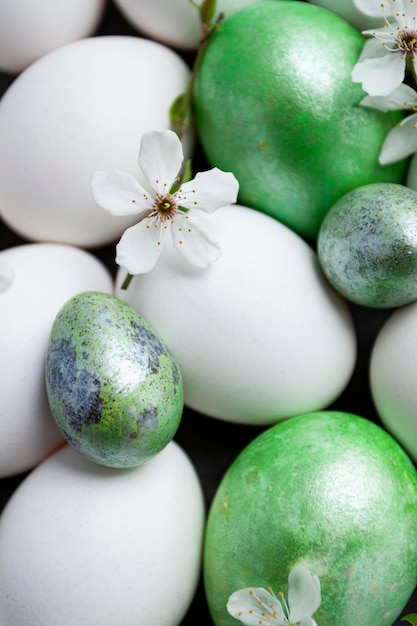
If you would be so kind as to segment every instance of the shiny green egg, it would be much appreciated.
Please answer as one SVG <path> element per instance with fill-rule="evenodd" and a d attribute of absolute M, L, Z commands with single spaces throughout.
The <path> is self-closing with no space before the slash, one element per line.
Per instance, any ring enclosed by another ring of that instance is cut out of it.
<path fill-rule="evenodd" d="M 404 114 L 396 112 L 385 113 L 359 104 L 365 95 L 359 83 L 352 82 L 351 73 L 366 40 L 356 29 L 334 13 L 309 3 L 284 0 L 272 0 L 253 4 L 229 16 L 209 40 L 199 67 L 193 89 L 196 123 L 203 150 L 211 165 L 234 173 L 239 182 L 239 200 L 241 204 L 260 210 L 276 218 L 303 237 L 314 240 L 324 216 L 337 199 L 355 187 L 375 182 L 402 182 L 405 164 L 401 162 L 385 166 L 380 165 L 378 159 L 385 136 Z"/>
<path fill-rule="evenodd" d="M 128 304 L 113 295 L 99 292 L 84 292 L 70 299 L 57 314 L 51 330 L 47 351 L 45 372 L 47 394 L 52 414 L 65 439 L 79 452 L 92 461 L 105 466 L 123 468 L 138 466 L 159 453 L 173 438 L 179 425 L 183 409 L 183 389 L 180 371 L 163 341 L 140 314 Z"/>
<path fill-rule="evenodd" d="M 367 185 L 353 190 L 338 200 L 325 217 L 320 228 L 317 243 L 317 250 L 320 263 L 326 277 L 336 290 L 348 299 L 360 305 L 377 308 L 391 308 L 400 306 L 417 300 L 417 191 L 402 185 L 385 183 Z"/>
<path fill-rule="evenodd" d="M 269 428 L 253 440 L 235 459 L 223 477 L 210 507 L 206 531 L 204 558 L 204 582 L 208 604 L 215 626 L 233 626 L 238 623 L 226 610 L 229 596 L 237 590 L 249 587 L 271 587 L 276 594 L 281 591 L 287 596 L 289 572 L 298 564 L 320 579 L 321 604 L 313 616 L 319 626 L 391 626 L 405 606 L 417 583 L 417 474 L 415 466 L 397 442 L 379 426 L 359 416 L 341 412 L 324 411 L 294 417 Z"/>

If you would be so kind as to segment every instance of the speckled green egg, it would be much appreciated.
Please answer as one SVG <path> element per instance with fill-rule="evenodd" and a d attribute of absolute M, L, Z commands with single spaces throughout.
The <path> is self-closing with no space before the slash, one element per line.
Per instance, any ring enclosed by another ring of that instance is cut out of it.
<path fill-rule="evenodd" d="M 348 299 L 356 303 L 369 307 L 386 308 L 397 307 L 411 302 L 417 299 L 417 191 L 399 184 L 379 183 L 360 187 L 348 193 L 336 202 L 323 221 L 319 233 L 317 247 L 320 264 L 326 276 L 335 289 Z"/>
<path fill-rule="evenodd" d="M 59 312 L 52 327 L 47 350 L 46 367 L 46 388 L 51 411 L 66 440 L 79 452 L 92 461 L 105 466 L 123 468 L 138 466 L 159 453 L 173 438 L 180 423 L 183 407 L 183 390 L 180 372 L 165 344 L 141 315 L 129 305 L 115 296 L 99 292 L 84 292 L 70 299 Z"/>
<path fill-rule="evenodd" d="M 221 481 L 210 508 L 206 531 L 204 558 L 204 580 L 208 604 L 215 626 L 235 626 L 236 620 L 225 610 L 228 597 L 236 590 L 247 587 L 269 587 L 287 593 L 288 573 L 298 563 L 320 578 L 322 602 L 314 617 L 319 626 L 391 626 L 406 604 L 417 583 L 417 472 L 409 457 L 387 432 L 368 420 L 348 413 L 325 411 L 295 417 L 269 428 L 251 442 L 234 461 Z"/>

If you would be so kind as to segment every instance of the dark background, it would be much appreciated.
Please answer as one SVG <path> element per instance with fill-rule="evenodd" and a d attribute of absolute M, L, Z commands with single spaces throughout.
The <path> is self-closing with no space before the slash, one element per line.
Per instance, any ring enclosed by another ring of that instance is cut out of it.
<path fill-rule="evenodd" d="M 233 424 L 200 415 L 186 408 L 179 429 L 175 438 L 191 459 L 200 478 L 208 510 L 216 489 L 224 473 L 237 454 L 257 435 L 264 430 L 260 427 Z M 336 409 L 357 414 L 381 425 L 375 412 L 370 394 L 368 382 L 368 369 L 370 352 L 378 331 L 391 313 L 387 310 L 370 309 L 350 304 L 356 328 L 358 341 L 358 355 L 357 364 L 351 380 L 345 391 L 329 409 Z M 96 35 L 124 35 L 141 36 L 125 20 L 112 2 L 108 1 L 106 11 Z M 197 591 L 194 601 L 180 626 L 196 626 L 197 624 L 210 623 L 210 619 L 201 582 Z M 23 474 L 9 478 L 0 480 L 0 511 L 19 484 L 27 474 Z M 12 232 L 0 221 L 0 250 L 27 242 Z M 95 254 L 114 272 L 114 245 L 93 250 Z M 15 76 L 0 73 L 0 97 L 12 82 Z M 417 611 L 417 589 L 402 615 Z M 208 165 L 204 162 L 204 158 L 198 150 L 199 169 L 207 169 Z M 194 56 L 190 53 L 182 54 L 190 65 Z M 400 616 L 394 626 L 404 625 Z M 380 626 L 376 624 L 362 625 L 357 626 Z"/>

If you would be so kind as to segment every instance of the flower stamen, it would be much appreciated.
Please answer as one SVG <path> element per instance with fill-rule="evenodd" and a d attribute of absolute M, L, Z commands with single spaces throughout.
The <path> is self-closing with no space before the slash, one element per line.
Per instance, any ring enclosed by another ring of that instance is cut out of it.
<path fill-rule="evenodd" d="M 166 220 L 170 220 L 171 224 L 173 218 L 177 212 L 178 208 L 177 202 L 174 197 L 170 194 L 160 195 L 162 194 L 157 193 L 154 200 L 153 204 L 153 208 L 152 215 L 160 221 L 163 222 Z"/>

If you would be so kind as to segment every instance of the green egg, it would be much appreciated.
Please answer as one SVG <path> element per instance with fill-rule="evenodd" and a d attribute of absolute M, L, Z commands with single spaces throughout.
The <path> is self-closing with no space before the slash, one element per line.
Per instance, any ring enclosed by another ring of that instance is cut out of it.
<path fill-rule="evenodd" d="M 324 219 L 319 232 L 317 247 L 320 264 L 326 276 L 335 289 L 348 299 L 361 305 L 378 308 L 394 308 L 417 300 L 417 191 L 401 185 L 386 183 L 365 185 L 348 193 L 335 204 Z"/>
<path fill-rule="evenodd" d="M 229 16 L 209 41 L 194 83 L 194 106 L 199 137 L 210 164 L 234 173 L 240 184 L 239 203 L 261 210 L 282 222 L 303 237 L 315 240 L 323 217 L 339 197 L 356 187 L 375 182 L 402 182 L 405 162 L 381 166 L 378 159 L 385 136 L 404 114 L 396 112 L 385 113 L 359 105 L 365 95 L 360 84 L 351 81 L 351 72 L 360 55 L 365 39 L 356 29 L 340 17 L 323 8 L 304 2 L 273 0 L 251 5 Z"/>
<path fill-rule="evenodd" d="M 228 599 L 233 592 L 246 587 L 271 587 L 276 592 L 282 591 L 287 595 L 288 574 L 296 564 L 302 565 L 320 579 L 322 602 L 314 617 L 319 626 L 391 626 L 405 606 L 417 583 L 417 472 L 409 457 L 387 432 L 368 420 L 348 413 L 325 411 L 295 417 L 269 428 L 251 442 L 238 456 L 224 475 L 212 502 L 207 522 L 204 557 L 204 580 L 208 604 L 215 626 L 233 626 L 238 622 L 225 610 Z"/>
<path fill-rule="evenodd" d="M 105 466 L 123 468 L 139 466 L 160 452 L 174 436 L 181 420 L 183 408 L 183 388 L 180 372 L 165 344 L 140 314 L 128 304 L 113 295 L 99 292 L 84 292 L 70 299 L 57 314 L 49 338 L 46 361 L 46 388 L 52 414 L 65 439 L 79 452 L 92 461 Z"/>

